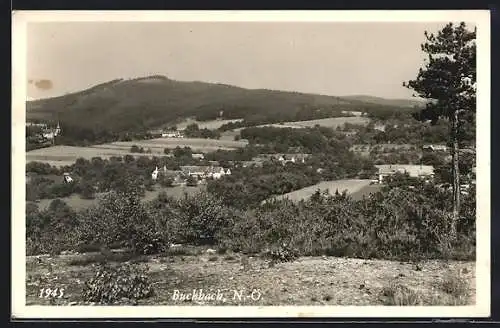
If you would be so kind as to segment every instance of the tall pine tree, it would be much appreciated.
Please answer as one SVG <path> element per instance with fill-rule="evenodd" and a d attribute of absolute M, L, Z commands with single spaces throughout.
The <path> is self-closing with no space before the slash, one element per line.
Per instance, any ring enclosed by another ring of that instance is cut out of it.
<path fill-rule="evenodd" d="M 425 108 L 416 116 L 421 120 L 430 120 L 434 123 L 439 119 L 447 119 L 450 123 L 450 128 L 453 181 L 453 217 L 454 221 L 452 235 L 456 236 L 456 225 L 460 212 L 460 183 L 459 160 L 459 149 L 465 138 L 473 136 L 475 122 L 476 106 L 476 28 L 472 31 L 467 28 L 465 22 L 456 25 L 449 23 L 436 34 L 425 32 L 426 42 L 421 45 L 422 51 L 429 55 L 424 68 L 420 68 L 416 79 L 402 84 L 415 92 L 421 97 L 429 100 Z"/>

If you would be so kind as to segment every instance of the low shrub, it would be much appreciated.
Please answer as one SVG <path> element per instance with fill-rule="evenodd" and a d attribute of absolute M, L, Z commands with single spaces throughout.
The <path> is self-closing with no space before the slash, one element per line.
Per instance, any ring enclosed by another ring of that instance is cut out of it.
<path fill-rule="evenodd" d="M 138 300 L 148 298 L 154 295 L 153 287 L 148 278 L 146 268 L 142 268 L 135 264 L 124 264 L 114 267 L 106 265 L 98 265 L 95 276 L 86 282 L 83 293 L 83 299 L 87 302 L 92 302 L 100 304 L 115 304 L 121 302 L 134 302 Z"/>
<path fill-rule="evenodd" d="M 284 243 L 285 244 L 283 244 L 268 251 L 266 254 L 271 260 L 272 261 L 276 263 L 283 262 L 291 262 L 295 260 L 299 257 L 299 252 L 295 249 Z"/>
<path fill-rule="evenodd" d="M 459 275 L 453 272 L 448 272 L 444 277 L 439 286 L 441 290 L 457 299 L 466 299 L 469 295 L 469 285 L 467 281 Z"/>
<path fill-rule="evenodd" d="M 425 305 L 425 300 L 423 295 L 417 291 L 412 289 L 408 288 L 400 283 L 396 282 L 391 282 L 389 286 L 383 288 L 381 293 L 381 297 L 384 305 L 395 306 L 418 306 Z"/>

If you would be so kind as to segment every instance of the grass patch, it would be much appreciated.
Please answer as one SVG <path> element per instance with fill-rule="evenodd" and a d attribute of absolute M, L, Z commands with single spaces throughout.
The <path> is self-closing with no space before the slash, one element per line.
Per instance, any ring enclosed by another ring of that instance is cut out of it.
<path fill-rule="evenodd" d="M 397 306 L 411 306 L 424 305 L 424 299 L 422 294 L 416 291 L 405 286 L 398 282 L 392 282 L 389 286 L 383 288 L 382 293 L 383 301 L 384 305 Z"/>
<path fill-rule="evenodd" d="M 462 277 L 458 274 L 450 271 L 444 275 L 443 280 L 439 283 L 438 287 L 444 292 L 451 297 L 451 300 L 454 305 L 467 305 L 470 297 L 470 290 L 468 282 Z"/>
<path fill-rule="evenodd" d="M 383 288 L 381 292 L 381 298 L 384 304 L 384 305 L 403 306 L 439 305 L 440 306 L 449 306 L 470 305 L 470 291 L 468 283 L 465 279 L 454 273 L 450 273 L 445 274 L 445 275 L 443 280 L 436 284 L 436 291 L 434 294 L 426 293 L 406 287 L 401 282 L 393 281 L 388 286 Z"/>

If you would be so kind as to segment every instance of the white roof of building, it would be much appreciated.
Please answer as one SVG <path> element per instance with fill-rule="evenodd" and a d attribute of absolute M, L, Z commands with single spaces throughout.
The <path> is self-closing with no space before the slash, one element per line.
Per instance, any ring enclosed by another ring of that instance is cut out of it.
<path fill-rule="evenodd" d="M 380 174 L 394 174 L 398 172 L 403 173 L 408 173 L 412 177 L 416 177 L 424 175 L 430 175 L 434 174 L 434 167 L 429 165 L 410 165 L 390 164 L 385 165 L 375 165 L 379 171 L 377 172 Z"/>

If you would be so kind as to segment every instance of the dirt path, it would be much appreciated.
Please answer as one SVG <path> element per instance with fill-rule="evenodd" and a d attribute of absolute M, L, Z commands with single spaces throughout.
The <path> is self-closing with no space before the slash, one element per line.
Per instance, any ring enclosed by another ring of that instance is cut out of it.
<path fill-rule="evenodd" d="M 242 265 L 242 257 L 238 254 L 226 255 L 210 255 L 205 254 L 193 256 L 151 257 L 144 259 L 149 268 L 149 276 L 155 287 L 155 296 L 138 302 L 139 305 L 239 305 L 377 305 L 390 304 L 396 299 L 409 298 L 402 303 L 432 305 L 474 304 L 475 286 L 475 262 L 456 262 L 430 261 L 422 263 L 417 266 L 413 264 L 379 260 L 366 260 L 330 257 L 305 257 L 290 263 L 281 263 L 269 268 L 268 261 L 258 258 L 248 258 L 248 264 Z M 84 266 L 68 265 L 75 256 L 59 256 L 51 258 L 45 258 L 39 263 L 32 258 L 27 258 L 27 304 L 51 304 L 49 300 L 38 297 L 40 288 L 65 288 L 65 296 L 60 299 L 55 299 L 52 304 L 79 304 L 84 281 L 95 274 L 90 264 Z M 203 300 L 199 295 L 219 295 L 219 299 Z M 188 298 L 194 291 L 196 300 L 182 300 L 182 294 Z M 465 282 L 466 290 L 459 289 L 461 281 Z"/>

